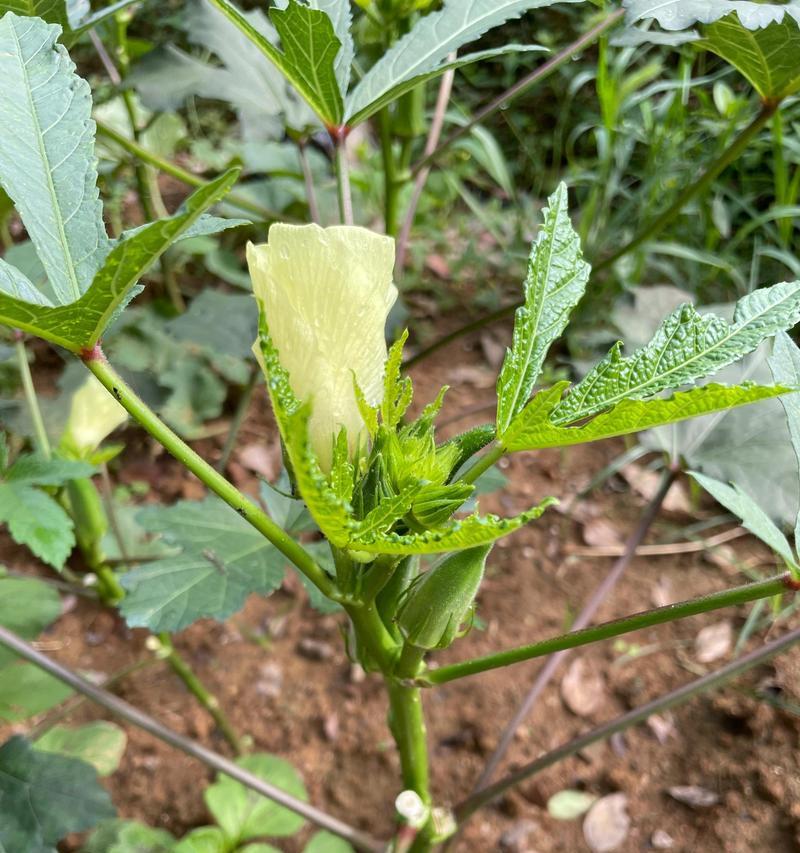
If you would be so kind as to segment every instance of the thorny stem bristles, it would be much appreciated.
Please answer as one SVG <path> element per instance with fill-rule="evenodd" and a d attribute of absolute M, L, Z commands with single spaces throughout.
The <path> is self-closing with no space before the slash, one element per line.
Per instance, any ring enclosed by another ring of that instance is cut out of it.
<path fill-rule="evenodd" d="M 256 776 L 233 762 L 169 728 L 157 720 L 103 689 L 91 683 L 81 676 L 45 655 L 4 627 L 0 625 L 0 644 L 53 676 L 115 715 L 242 784 L 351 843 L 354 847 L 367 853 L 384 853 L 384 845 L 370 836 L 288 793 L 282 789 Z"/>
<path fill-rule="evenodd" d="M 271 542 L 277 549 L 318 587 L 323 594 L 335 600 L 337 596 L 336 589 L 330 578 L 305 549 L 283 530 L 259 507 L 244 495 L 184 442 L 140 399 L 108 362 L 98 346 L 92 351 L 84 354 L 83 359 L 86 366 L 138 423 L 184 466 Z"/>
<path fill-rule="evenodd" d="M 720 685 L 775 656 L 800 641 L 800 627 L 743 657 L 715 671 L 604 724 L 527 764 L 498 782 L 473 794 L 455 808 L 456 817 L 460 826 L 480 808 L 488 804 L 513 787 L 558 762 L 579 752 L 594 743 L 642 722 L 652 715 L 661 713 Z"/>
<path fill-rule="evenodd" d="M 33 426 L 38 451 L 47 459 L 51 458 L 51 449 L 49 440 L 42 416 L 27 357 L 27 351 L 22 334 L 18 332 L 15 335 L 15 345 L 18 364 L 24 394 Z"/>
<path fill-rule="evenodd" d="M 528 645 L 441 667 L 426 672 L 415 680 L 422 687 L 433 686 L 557 652 L 582 646 L 691 616 L 774 596 L 791 590 L 789 573 L 777 577 L 724 590 L 698 598 L 680 602 L 649 610 L 580 630 L 571 632 Z"/>

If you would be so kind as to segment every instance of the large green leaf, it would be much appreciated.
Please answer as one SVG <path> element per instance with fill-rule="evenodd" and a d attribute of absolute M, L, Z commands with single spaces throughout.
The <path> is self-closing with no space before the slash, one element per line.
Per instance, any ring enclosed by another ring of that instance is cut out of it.
<path fill-rule="evenodd" d="M 35 639 L 44 629 L 59 617 L 61 610 L 60 598 L 54 587 L 34 578 L 0 577 L 0 624 L 24 639 L 29 640 Z M 0 668 L 15 658 L 14 654 L 3 647 L 0 651 Z"/>
<path fill-rule="evenodd" d="M 769 359 L 769 366 L 776 382 L 787 383 L 796 388 L 800 388 L 800 350 L 787 333 L 783 332 L 776 336 L 772 355 Z M 792 446 L 796 457 L 799 471 L 800 471 L 800 392 L 784 395 L 781 400 L 786 417 Z M 796 547 L 800 547 L 800 507 L 795 522 L 795 539 Z"/>
<path fill-rule="evenodd" d="M 402 91 L 402 87 L 421 77 L 441 72 L 449 54 L 481 36 L 486 31 L 520 15 L 526 11 L 552 5 L 556 0 L 446 0 L 443 8 L 424 17 L 402 38 L 391 47 L 367 72 L 347 99 L 345 121 L 351 125 L 362 121 Z"/>
<path fill-rule="evenodd" d="M 552 447 L 563 447 L 633 433 L 740 406 L 785 394 L 791 389 L 784 386 L 766 386 L 751 384 L 732 386 L 711 384 L 675 393 L 670 397 L 645 400 L 623 399 L 609 411 L 598 415 L 582 426 L 560 426 L 552 422 L 551 415 L 557 407 L 568 384 L 562 381 L 551 388 L 539 392 L 513 422 L 501 440 L 504 447 L 511 452 Z"/>
<path fill-rule="evenodd" d="M 45 270 L 58 305 L 76 301 L 85 292 L 110 249 L 102 217 L 93 148 L 95 126 L 91 119 L 92 100 L 89 85 L 76 74 L 74 65 L 63 47 L 56 44 L 60 29 L 37 18 L 24 18 L 8 12 L 0 21 L 0 115 L 0 182 L 19 210 Z"/>
<path fill-rule="evenodd" d="M 27 547 L 44 562 L 59 570 L 63 567 L 75 544 L 74 526 L 72 520 L 54 498 L 37 488 L 5 482 L 0 484 L 0 524 L 6 524 L 13 540 Z"/>
<path fill-rule="evenodd" d="M 562 333 L 568 321 L 570 313 L 583 295 L 590 273 L 590 266 L 583 261 L 579 238 L 569 219 L 567 188 L 563 182 L 550 198 L 544 212 L 544 221 L 530 255 L 525 286 L 525 305 L 516 311 L 512 348 L 508 350 L 498 379 L 497 434 L 502 437 L 514 418 L 527 403 L 550 346 Z"/>
<path fill-rule="evenodd" d="M 623 5 L 626 9 L 628 22 L 633 23 L 646 18 L 654 18 L 661 27 L 667 30 L 682 30 L 697 24 L 710 24 L 726 16 L 736 13 L 744 27 L 752 30 L 768 26 L 771 22 L 779 22 L 786 16 L 792 16 L 800 23 L 800 4 L 794 0 L 788 3 L 765 3 L 749 0 L 623 0 Z"/>
<path fill-rule="evenodd" d="M 785 536 L 755 501 L 735 484 L 727 484 L 697 472 L 689 472 L 693 478 L 723 506 L 740 518 L 744 527 L 764 542 L 790 566 L 797 565 L 792 549 Z"/>
<path fill-rule="evenodd" d="M 131 237 L 116 244 L 95 276 L 89 289 L 74 303 L 47 308 L 0 294 L 0 323 L 29 332 L 75 352 L 94 346 L 114 317 L 127 302 L 138 281 L 167 248 L 197 221 L 203 213 L 220 200 L 236 181 L 239 170 L 233 169 L 194 192 L 175 215 L 137 230 Z"/>
<path fill-rule="evenodd" d="M 0 721 L 13 723 L 22 721 L 56 707 L 72 695 L 73 691 L 61 681 L 33 664 L 20 661 L 10 664 L 0 669 Z M 2 799 L 0 795 L 0 813 L 2 812 Z M 2 826 L 2 814 L 0 814 L 0 828 Z"/>
<path fill-rule="evenodd" d="M 327 126 L 336 128 L 341 124 L 344 110 L 343 101 L 335 69 L 335 60 L 341 45 L 335 33 L 331 20 L 325 12 L 302 5 L 295 0 L 289 0 L 286 9 L 272 9 L 270 17 L 281 38 L 283 53 L 263 35 L 227 0 L 211 0 L 283 73 Z"/>
<path fill-rule="evenodd" d="M 795 18 L 786 13 L 781 22 L 774 22 L 763 28 L 752 30 L 743 26 L 735 14 L 703 28 L 704 38 L 696 43 L 720 56 L 740 71 L 763 98 L 779 101 L 800 90 L 800 5 Z"/>
<path fill-rule="evenodd" d="M 109 776 L 118 768 L 127 744 L 127 737 L 124 730 L 116 724 L 105 721 L 97 721 L 73 728 L 57 725 L 51 728 L 35 742 L 36 750 L 70 756 L 81 760 L 93 766 L 99 776 Z"/>
<path fill-rule="evenodd" d="M 300 830 L 305 822 L 303 818 L 225 775 L 220 774 L 216 782 L 205 790 L 205 801 L 210 811 L 232 846 L 259 836 L 282 837 L 292 835 Z M 260 778 L 278 787 L 297 798 L 307 800 L 307 793 L 301 777 L 290 763 L 276 756 L 267 754 L 254 754 L 238 759 L 237 764 Z"/>
<path fill-rule="evenodd" d="M 611 408 L 625 399 L 642 399 L 711 374 L 754 350 L 764 339 L 795 325 L 800 317 L 800 281 L 780 283 L 768 288 L 758 289 L 737 302 L 732 325 L 712 314 L 701 315 L 690 305 L 681 306 L 666 318 L 649 343 L 628 357 L 623 356 L 621 343 L 616 344 L 607 356 L 588 373 L 555 408 L 550 420 L 557 425 L 566 425 Z"/>
<path fill-rule="evenodd" d="M 95 771 L 91 766 L 73 758 L 38 752 L 23 737 L 13 737 L 0 748 L 0 849 L 9 853 L 56 853 L 56 844 L 71 832 L 82 831 L 93 827 L 100 821 L 114 816 L 115 812 L 107 792 L 98 784 Z"/>
<path fill-rule="evenodd" d="M 40 18 L 48 23 L 61 25 L 65 30 L 69 28 L 69 22 L 67 13 L 66 0 L 3 0 L 0 4 L 0 16 L 8 12 L 25 17 Z"/>
<path fill-rule="evenodd" d="M 169 508 L 160 507 L 142 510 L 138 518 L 144 528 L 154 533 L 161 533 L 166 543 L 183 549 L 179 555 L 144 564 L 122 576 L 121 581 L 128 592 L 120 607 L 128 625 L 148 627 L 153 631 L 178 631 L 204 616 L 222 620 L 239 610 L 250 593 L 269 594 L 279 587 L 284 577 L 285 558 L 259 533 L 215 496 L 199 502 L 181 502 Z"/>

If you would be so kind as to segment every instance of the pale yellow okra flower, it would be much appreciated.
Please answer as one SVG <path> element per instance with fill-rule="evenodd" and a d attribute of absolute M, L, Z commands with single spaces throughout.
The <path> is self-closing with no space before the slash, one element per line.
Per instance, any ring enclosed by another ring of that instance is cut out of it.
<path fill-rule="evenodd" d="M 61 440 L 72 452 L 82 456 L 86 456 L 96 451 L 110 434 L 127 420 L 129 414 L 107 391 L 95 377 L 90 375 L 73 395 L 68 420 Z"/>
<path fill-rule="evenodd" d="M 394 240 L 360 227 L 274 224 L 270 227 L 267 245 L 248 245 L 247 258 L 255 295 L 264 311 L 271 336 L 296 397 L 311 404 L 310 439 L 324 472 L 330 470 L 334 437 L 346 427 L 351 454 L 363 439 L 365 426 L 357 404 L 353 383 L 354 375 L 369 404 L 379 405 L 383 395 L 383 375 L 387 352 L 384 333 L 387 316 L 398 295 L 392 281 L 394 262 Z"/>

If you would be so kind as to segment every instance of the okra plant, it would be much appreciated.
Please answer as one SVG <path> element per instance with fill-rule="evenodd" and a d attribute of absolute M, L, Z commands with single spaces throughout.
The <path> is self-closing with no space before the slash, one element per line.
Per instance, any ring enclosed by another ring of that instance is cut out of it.
<path fill-rule="evenodd" d="M 305 804 L 290 792 L 259 783 L 244 763 L 236 767 L 66 672 L 1 628 L 0 641 L 137 725 L 143 726 L 363 850 L 429 851 L 448 841 L 477 808 L 559 758 L 547 755 L 455 806 L 435 800 L 429 782 L 424 693 L 440 684 L 689 615 L 787 593 L 800 585 L 800 567 L 789 544 L 770 531 L 764 536 L 782 558 L 786 571 L 777 577 L 464 662 L 432 667 L 432 654 L 455 644 L 471 626 L 485 569 L 497 542 L 547 513 L 560 496 L 542 495 L 529 509 L 509 519 L 465 509 L 475 497 L 476 480 L 505 456 L 620 436 L 782 397 L 796 436 L 799 356 L 786 333 L 800 321 L 800 281 L 787 281 L 757 288 L 737 302 L 731 322 L 685 303 L 665 317 L 650 341 L 630 354 L 618 343 L 579 381 L 538 387 L 551 346 L 563 336 L 573 311 L 592 284 L 568 207 L 568 187 L 558 185 L 542 209 L 511 337 L 498 377 L 494 422 L 442 441 L 436 434 L 446 388 L 409 415 L 413 401 L 412 379 L 403 374 L 403 352 L 408 332 L 386 348 L 386 319 L 397 297 L 395 238 L 354 225 L 346 140 L 353 127 L 381 113 L 384 131 L 399 117 L 396 105 L 426 82 L 487 54 L 452 55 L 487 30 L 549 0 L 450 0 L 431 12 L 426 4 L 363 1 L 371 19 L 391 21 L 394 40 L 350 88 L 354 48 L 346 0 L 276 3 L 270 16 L 281 45 L 263 35 L 228 0 L 211 1 L 289 81 L 304 126 L 318 121 L 329 133 L 336 148 L 341 225 L 275 223 L 265 230 L 266 243 L 246 246 L 259 332 L 254 347 L 280 435 L 291 496 L 280 497 L 302 504 L 325 541 L 322 549 L 297 538 L 286 514 L 269 513 L 199 455 L 143 401 L 104 355 L 102 340 L 141 288 L 142 276 L 178 239 L 213 234 L 240 223 L 210 214 L 236 184 L 238 169 L 201 184 L 175 213 L 110 239 L 102 220 L 89 86 L 76 73 L 60 35 L 69 21 L 24 17 L 15 4 L 0 5 L 0 184 L 15 205 L 46 273 L 47 285 L 37 286 L 19 269 L 0 259 L 0 323 L 67 351 L 80 360 L 110 396 L 89 418 L 73 418 L 58 451 L 73 465 L 90 463 L 106 433 L 105 411 L 118 418 L 122 409 L 220 499 L 209 506 L 219 527 L 203 529 L 191 510 L 166 511 L 185 552 L 139 568 L 122 577 L 121 612 L 132 626 L 144 625 L 159 634 L 184 627 L 201 616 L 228 617 L 252 591 L 267 595 L 279 585 L 284 563 L 295 566 L 317 599 L 342 609 L 347 619 L 347 654 L 383 682 L 403 777 L 397 781 L 399 827 L 396 837 L 383 843 Z M 798 39 L 796 4 L 628 4 L 632 20 L 654 15 L 666 27 L 696 24 L 733 29 L 762 26 L 748 15 L 754 5 L 771 18 L 762 24 L 773 38 Z M 775 383 L 730 385 L 704 381 L 776 336 Z M 84 467 L 73 475 L 66 494 L 77 519 L 85 509 L 101 527 L 79 544 L 97 568 L 105 565 L 98 541 L 104 523 Z M 797 631 L 665 698 L 660 708 L 717 684 L 800 640 Z M 7 468 L 0 486 L 0 518 L 8 519 L 27 457 Z M 210 827 L 200 833 L 214 837 L 211 850 L 259 850 L 248 836 Z M 23 741 L 0 750 L 0 767 L 37 769 L 42 757 L 27 759 Z M 764 94 L 771 111 L 800 87 L 800 74 L 784 72 L 779 93 Z M 737 512 L 749 512 L 731 488 L 697 480 Z M 654 709 L 642 708 L 584 738 L 593 739 L 639 721 Z M 0 848 L 30 837 L 25 826 L 0 824 Z M 216 554 L 217 536 L 242 547 L 227 565 Z M 396 221 L 396 198 L 387 191 L 387 225 Z M 90 826 L 80 818 L 64 824 L 65 832 Z M 407 14 L 412 6 L 428 12 L 415 23 Z M 389 166 L 394 156 L 391 135 L 383 153 Z M 35 848 L 49 851 L 55 841 L 40 837 Z M 716 51 L 718 28 L 705 37 Z"/>

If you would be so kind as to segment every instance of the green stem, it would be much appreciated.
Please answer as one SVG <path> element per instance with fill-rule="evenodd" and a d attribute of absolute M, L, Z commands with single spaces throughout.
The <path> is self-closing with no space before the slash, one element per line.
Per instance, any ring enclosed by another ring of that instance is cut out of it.
<path fill-rule="evenodd" d="M 251 374 L 241 393 L 220 458 L 216 465 L 216 469 L 222 474 L 226 469 L 231 455 L 236 445 L 241 428 L 250 406 L 254 392 L 260 376 L 260 370 L 256 364 L 251 369 Z"/>
<path fill-rule="evenodd" d="M 706 169 L 698 180 L 687 185 L 670 206 L 659 216 L 639 232 L 635 237 L 612 254 L 594 265 L 595 272 L 613 265 L 617 260 L 635 249 L 661 231 L 679 215 L 689 201 L 700 194 L 731 164 L 736 161 L 753 139 L 770 120 L 777 110 L 780 103 L 769 101 L 763 103 L 760 111 L 755 117 L 733 140 L 725 149 Z"/>
<path fill-rule="evenodd" d="M 162 445 L 182 464 L 264 536 L 319 588 L 325 596 L 337 600 L 337 592 L 330 578 L 305 549 L 270 519 L 264 511 L 238 490 L 173 432 L 135 393 L 111 366 L 98 347 L 84 356 L 84 364 L 141 426 Z"/>
<path fill-rule="evenodd" d="M 33 382 L 24 341 L 21 333 L 17 333 L 15 343 L 17 359 L 25 397 L 33 425 L 36 442 L 39 452 L 47 459 L 51 459 L 51 447 L 38 402 L 38 399 Z"/>
<path fill-rule="evenodd" d="M 117 144 L 129 153 L 159 170 L 190 186 L 197 187 L 203 187 L 207 185 L 208 181 L 159 156 L 126 137 L 101 121 L 96 121 L 97 134 Z M 233 192 L 226 196 L 225 201 L 264 220 L 273 221 L 296 222 L 294 218 L 274 211 L 254 202 L 238 193 Z"/>
<path fill-rule="evenodd" d="M 393 671 L 398 651 L 398 645 L 389 632 L 382 620 L 375 604 L 371 602 L 363 604 L 343 604 L 359 640 L 382 673 L 387 674 Z"/>
<path fill-rule="evenodd" d="M 422 705 L 420 688 L 406 686 L 390 681 L 386 681 L 390 706 L 389 717 L 389 724 L 400 755 L 404 789 L 415 791 L 426 804 L 430 804 L 427 734 Z"/>
<path fill-rule="evenodd" d="M 505 455 L 506 449 L 496 441 L 458 480 L 468 484 L 475 483 L 477 479 L 499 461 Z"/>
<path fill-rule="evenodd" d="M 243 750 L 238 736 L 233 726 L 222 709 L 218 700 L 205 686 L 189 665 L 176 649 L 169 634 L 160 632 L 158 639 L 164 651 L 164 658 L 176 674 L 183 682 L 188 689 L 208 712 L 214 720 L 217 726 L 234 751 L 236 755 L 242 754 Z"/>
<path fill-rule="evenodd" d="M 347 149 L 347 134 L 342 130 L 332 137 L 336 148 L 336 172 L 341 224 L 353 226 L 353 209 Z"/>
<path fill-rule="evenodd" d="M 513 787 L 551 766 L 585 749 L 592 744 L 644 721 L 654 714 L 659 714 L 720 685 L 758 665 L 800 641 L 800 627 L 767 644 L 746 656 L 625 714 L 582 735 L 533 761 L 496 783 L 473 794 L 456 807 L 455 814 L 459 824 L 463 824 L 475 811 L 491 802 Z"/>
<path fill-rule="evenodd" d="M 787 573 L 780 576 L 714 593 L 699 598 L 681 602 L 642 612 L 528 645 L 441 667 L 427 672 L 415 681 L 421 686 L 434 686 L 472 675 L 604 640 L 687 617 L 778 595 L 792 588 L 788 582 L 791 576 Z"/>
<path fill-rule="evenodd" d="M 399 228 L 399 205 L 396 161 L 393 148 L 391 117 L 388 108 L 384 108 L 379 114 L 380 143 L 383 165 L 384 189 L 384 207 L 385 233 L 390 236 L 396 236 Z"/>

